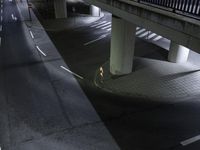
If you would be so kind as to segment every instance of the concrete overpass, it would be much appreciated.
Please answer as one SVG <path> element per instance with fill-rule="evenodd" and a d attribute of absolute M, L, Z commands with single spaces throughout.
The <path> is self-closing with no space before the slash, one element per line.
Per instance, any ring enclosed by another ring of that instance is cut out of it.
<path fill-rule="evenodd" d="M 169 8 L 158 8 L 150 5 L 146 5 L 143 3 L 139 3 L 135 1 L 125 0 L 85 0 L 88 4 L 94 5 L 103 9 L 113 14 L 112 21 L 112 34 L 111 45 L 110 66 L 110 70 L 112 74 L 116 75 L 129 74 L 132 70 L 132 65 L 134 53 L 135 33 L 137 26 L 143 27 L 171 40 L 171 44 L 168 58 L 170 62 L 181 63 L 186 62 L 190 50 L 200 53 L 200 20 L 187 16 L 180 14 L 175 13 Z M 196 7 L 199 12 L 199 1 Z M 64 0 L 59 0 L 55 2 L 58 3 L 58 1 L 66 2 Z"/>

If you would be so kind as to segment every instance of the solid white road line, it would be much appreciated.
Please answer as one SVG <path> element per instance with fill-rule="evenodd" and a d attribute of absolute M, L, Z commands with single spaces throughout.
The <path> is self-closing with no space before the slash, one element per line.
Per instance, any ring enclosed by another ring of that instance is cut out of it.
<path fill-rule="evenodd" d="M 106 29 L 111 27 L 111 25 L 109 25 L 107 26 L 100 29 Z"/>
<path fill-rule="evenodd" d="M 96 27 L 97 29 L 105 26 L 111 24 L 111 22 L 108 22 L 106 23 Z"/>
<path fill-rule="evenodd" d="M 43 56 L 47 56 L 46 55 L 39 47 L 40 46 L 36 46 L 37 49 Z"/>
<path fill-rule="evenodd" d="M 153 40 L 153 41 L 157 41 L 161 39 L 162 37 L 163 36 L 159 36 L 154 39 Z"/>
<path fill-rule="evenodd" d="M 85 45 L 83 46 L 86 46 L 100 40 L 106 37 L 107 35 L 108 34 L 103 34 L 105 35 L 102 35 L 96 39 L 88 42 L 83 44 Z"/>
<path fill-rule="evenodd" d="M 138 35 L 143 32 L 147 30 L 146 29 L 142 29 L 138 31 L 137 30 L 136 35 Z"/>
<path fill-rule="evenodd" d="M 71 71 L 65 67 L 64 66 L 60 66 L 61 68 L 68 72 L 81 79 L 85 79 L 83 77 Z"/>
<path fill-rule="evenodd" d="M 33 35 L 32 31 L 29 31 L 32 38 L 34 39 L 34 35 Z"/>
<path fill-rule="evenodd" d="M 103 21 L 99 23 L 91 26 L 89 27 L 95 27 L 102 24 L 106 23 L 108 21 Z"/>
<path fill-rule="evenodd" d="M 181 142 L 179 143 L 183 146 L 185 146 L 193 143 L 200 140 L 200 135 L 193 137 L 188 139 Z"/>

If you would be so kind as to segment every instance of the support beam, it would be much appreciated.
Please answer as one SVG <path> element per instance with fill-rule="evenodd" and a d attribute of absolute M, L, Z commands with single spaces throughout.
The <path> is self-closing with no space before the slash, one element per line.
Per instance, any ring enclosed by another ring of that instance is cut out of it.
<path fill-rule="evenodd" d="M 171 62 L 178 63 L 182 63 L 187 62 L 188 57 L 189 53 L 189 49 L 172 41 L 171 40 L 170 48 L 168 56 L 168 60 Z"/>
<path fill-rule="evenodd" d="M 110 72 L 114 75 L 120 75 L 127 74 L 132 72 L 133 61 L 135 42 L 135 36 L 136 26 L 133 24 L 120 18 L 113 16 L 112 19 L 112 33 L 111 44 L 110 63 Z"/>
<path fill-rule="evenodd" d="M 100 8 L 93 5 L 90 5 L 90 14 L 95 17 L 99 17 L 101 12 L 101 9 Z"/>
<path fill-rule="evenodd" d="M 57 18 L 67 18 L 67 13 L 66 0 L 54 0 L 55 17 Z"/>

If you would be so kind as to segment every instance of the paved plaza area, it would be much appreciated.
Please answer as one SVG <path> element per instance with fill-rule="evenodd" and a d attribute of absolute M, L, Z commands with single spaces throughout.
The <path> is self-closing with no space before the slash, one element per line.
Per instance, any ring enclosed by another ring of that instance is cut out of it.
<path fill-rule="evenodd" d="M 123 76 L 114 77 L 108 73 L 109 68 L 107 62 L 103 67 L 105 72 L 103 77 L 97 72 L 97 82 L 98 86 L 104 89 L 112 92 L 126 95 L 143 97 L 152 98 L 178 98 L 182 97 L 193 96 L 199 94 L 200 88 L 200 67 L 197 66 L 190 63 L 177 64 L 159 60 L 144 58 L 135 58 L 134 62 L 133 73 Z"/>

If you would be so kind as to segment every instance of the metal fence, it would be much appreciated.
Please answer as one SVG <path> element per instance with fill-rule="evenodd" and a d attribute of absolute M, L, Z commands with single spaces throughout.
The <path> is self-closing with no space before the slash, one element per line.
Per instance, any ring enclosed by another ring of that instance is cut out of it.
<path fill-rule="evenodd" d="M 179 11 L 193 15 L 200 17 L 200 0 L 138 0 L 138 2 L 143 2 L 152 4 L 157 5 L 168 8 L 171 8 L 174 12 Z"/>

